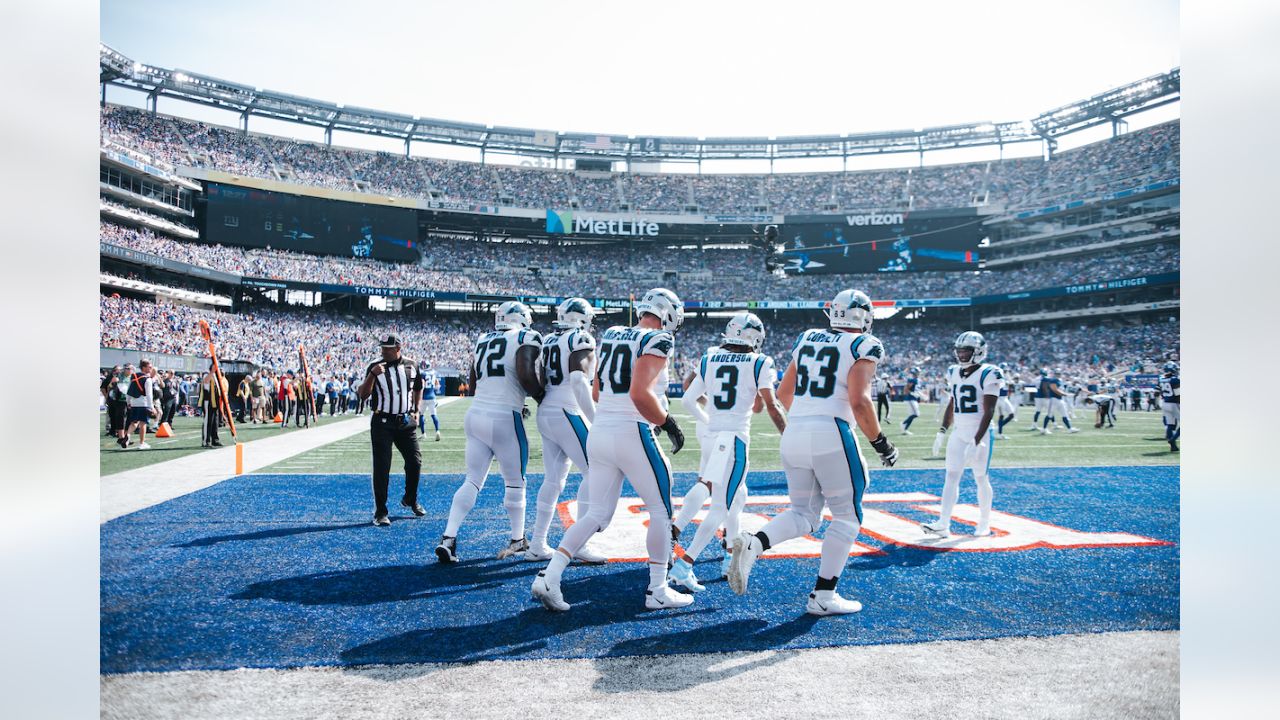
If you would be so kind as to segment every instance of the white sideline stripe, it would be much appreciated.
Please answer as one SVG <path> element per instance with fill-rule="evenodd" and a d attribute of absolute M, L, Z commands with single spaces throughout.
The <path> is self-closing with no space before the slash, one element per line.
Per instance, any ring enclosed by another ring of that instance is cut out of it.
<path fill-rule="evenodd" d="M 224 447 L 101 477 L 100 484 L 100 523 L 209 487 L 234 476 L 235 450 L 233 444 Z M 346 440 L 368 430 L 369 416 L 366 415 L 284 435 L 254 440 L 244 444 L 244 472 L 248 474 L 335 442 Z M 451 396 L 438 402 L 442 406 L 459 399 Z"/>
<path fill-rule="evenodd" d="M 823 707 L 839 709 L 834 716 L 903 720 L 957 715 L 984 718 L 1078 717 L 1093 719 L 1179 716 L 1179 632 L 1126 632 L 949 642 L 567 660 L 500 660 L 471 663 L 117 674 L 100 676 L 101 717 L 110 720 L 199 720 L 205 718 L 251 717 L 260 719 L 320 717 L 360 720 L 365 718 L 418 717 L 483 719 L 521 717 L 649 719 L 699 713 L 695 710 L 715 708 L 715 714 L 745 720 L 819 716 Z M 844 622 L 842 618 L 825 618 L 818 622 Z M 818 709 L 795 709 L 806 702 Z"/>

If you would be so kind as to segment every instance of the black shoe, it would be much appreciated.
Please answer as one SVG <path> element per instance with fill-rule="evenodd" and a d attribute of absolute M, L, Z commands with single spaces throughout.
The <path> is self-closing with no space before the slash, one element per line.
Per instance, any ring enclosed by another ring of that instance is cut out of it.
<path fill-rule="evenodd" d="M 425 509 L 418 503 L 416 501 L 412 503 L 408 502 L 407 498 L 402 498 L 400 505 L 411 510 L 415 516 L 421 517 L 425 515 L 426 513 Z"/>
<path fill-rule="evenodd" d="M 389 526 L 391 523 L 389 518 L 387 514 L 376 514 L 373 520 L 373 525 L 378 526 Z"/>
<path fill-rule="evenodd" d="M 128 447 L 128 440 L 124 438 L 117 438 L 116 443 L 120 448 L 124 449 Z"/>
<path fill-rule="evenodd" d="M 1176 441 L 1170 441 L 1170 448 L 1171 452 L 1179 452 L 1179 447 Z"/>
<path fill-rule="evenodd" d="M 435 553 L 439 562 L 446 564 L 453 564 L 458 562 L 458 558 L 456 552 L 457 545 L 455 537 L 443 537 L 435 549 Z"/>
<path fill-rule="evenodd" d="M 222 447 L 223 445 L 219 440 L 215 440 L 211 443 L 213 447 Z"/>
<path fill-rule="evenodd" d="M 205 442 L 206 443 L 202 443 L 202 448 L 208 449 L 212 446 L 209 443 Z"/>

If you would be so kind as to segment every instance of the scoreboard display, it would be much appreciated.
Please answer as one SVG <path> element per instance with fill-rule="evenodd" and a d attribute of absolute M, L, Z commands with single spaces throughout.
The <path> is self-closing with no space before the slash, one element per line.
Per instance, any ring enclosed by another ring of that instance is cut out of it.
<path fill-rule="evenodd" d="M 779 239 L 783 244 L 784 271 L 790 274 L 856 273 L 954 270 L 975 270 L 981 268 L 979 250 L 986 235 L 981 217 L 971 210 L 938 212 L 887 212 L 857 213 L 840 216 L 788 216 L 780 230 Z"/>
<path fill-rule="evenodd" d="M 389 207 L 283 193 L 209 182 L 205 194 L 207 200 L 200 223 L 203 240 L 212 243 L 354 257 L 401 261 L 417 260 L 417 213 L 414 209 Z"/>

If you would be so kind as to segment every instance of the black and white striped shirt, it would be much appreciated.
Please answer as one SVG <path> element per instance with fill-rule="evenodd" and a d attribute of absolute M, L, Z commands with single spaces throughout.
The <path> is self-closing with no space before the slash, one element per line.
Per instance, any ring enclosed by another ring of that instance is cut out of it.
<path fill-rule="evenodd" d="M 415 361 L 403 358 L 390 362 L 378 361 L 369 366 L 367 373 L 371 372 L 376 365 L 385 363 L 385 371 L 375 379 L 370 397 L 371 408 L 376 412 L 392 414 L 401 414 L 413 411 L 413 393 L 421 389 L 422 380 Z"/>

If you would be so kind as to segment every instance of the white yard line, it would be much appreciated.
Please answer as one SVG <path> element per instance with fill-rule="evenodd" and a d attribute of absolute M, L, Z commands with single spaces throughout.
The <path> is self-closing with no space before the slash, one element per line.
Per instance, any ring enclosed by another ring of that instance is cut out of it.
<path fill-rule="evenodd" d="M 102 477 L 100 483 L 100 523 L 206 488 L 234 476 L 235 464 L 235 447 L 229 445 L 220 449 L 211 450 Z M 244 470 L 247 474 L 336 442 L 342 441 L 367 431 L 370 416 L 365 415 L 297 432 L 255 440 L 244 444 Z M 438 403 L 443 406 L 458 398 L 445 398 Z"/>

